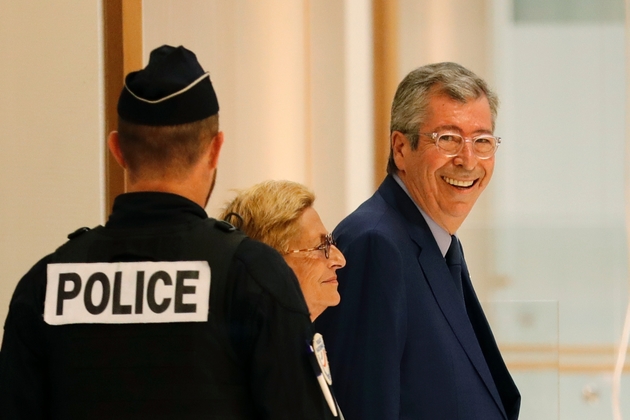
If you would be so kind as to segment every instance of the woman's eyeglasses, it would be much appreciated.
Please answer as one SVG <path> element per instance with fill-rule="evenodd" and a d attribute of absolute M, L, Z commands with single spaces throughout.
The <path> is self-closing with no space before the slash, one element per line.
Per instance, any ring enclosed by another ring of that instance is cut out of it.
<path fill-rule="evenodd" d="M 337 246 L 331 232 L 324 237 L 323 242 L 319 245 L 315 247 L 311 248 L 295 250 L 290 250 L 284 253 L 285 255 L 295 253 L 305 252 L 309 252 L 319 250 L 323 251 L 327 260 L 330 254 L 330 247 L 333 245 Z"/>

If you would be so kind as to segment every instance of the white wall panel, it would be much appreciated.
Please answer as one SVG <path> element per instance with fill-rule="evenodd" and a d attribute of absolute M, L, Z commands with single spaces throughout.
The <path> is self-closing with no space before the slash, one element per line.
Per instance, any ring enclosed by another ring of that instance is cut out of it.
<path fill-rule="evenodd" d="M 331 0 L 271 0 L 267 1 L 191 0 L 184 3 L 172 0 L 151 0 L 143 3 L 145 63 L 151 49 L 163 44 L 183 45 L 195 52 L 203 66 L 209 71 L 219 98 L 221 127 L 227 137 L 220 160 L 217 186 L 207 209 L 210 215 L 216 215 L 225 202 L 234 196 L 233 190 L 247 187 L 266 179 L 288 179 L 309 185 L 317 196 L 316 206 L 330 231 L 349 212 L 372 193 L 371 83 L 370 2 L 365 0 L 340 2 Z"/>
<path fill-rule="evenodd" d="M 265 179 L 287 179 L 307 183 L 310 176 L 307 160 L 306 125 L 307 111 L 306 104 L 307 84 L 305 40 L 306 30 L 305 26 L 306 18 L 303 2 L 280 0 L 260 2 L 255 1 L 197 0 L 187 1 L 183 8 L 178 1 L 158 0 L 144 3 L 144 47 L 146 64 L 150 50 L 162 44 L 183 45 L 197 54 L 200 63 L 210 74 L 220 103 L 220 125 L 225 134 L 225 141 L 220 160 L 217 185 L 208 207 L 209 214 L 216 215 L 227 200 L 233 196 L 232 189 L 248 187 Z"/>
<path fill-rule="evenodd" d="M 103 222 L 103 158 L 101 5 L 100 1 L 64 1 L 46 2 L 26 0 L 0 2 L 0 92 L 0 140 L 2 147 L 0 158 L 0 322 L 4 322 L 10 298 L 18 281 L 35 262 L 64 242 L 68 233 L 81 226 L 93 226 Z"/>

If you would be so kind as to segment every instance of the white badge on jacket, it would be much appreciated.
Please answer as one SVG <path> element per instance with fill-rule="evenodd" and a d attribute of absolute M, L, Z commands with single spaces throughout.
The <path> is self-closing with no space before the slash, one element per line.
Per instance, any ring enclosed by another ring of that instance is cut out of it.
<path fill-rule="evenodd" d="M 52 325 L 99 323 L 106 324 L 194 322 L 207 321 L 208 317 L 211 276 L 207 261 L 146 262 L 85 263 L 47 264 L 47 282 L 44 315 L 45 322 Z"/>
<path fill-rule="evenodd" d="M 328 363 L 327 354 L 324 343 L 323 336 L 319 333 L 315 333 L 313 340 L 313 345 L 315 354 L 323 375 L 328 385 L 332 385 L 332 377 L 330 372 L 330 368 Z"/>
<path fill-rule="evenodd" d="M 343 420 L 343 416 L 340 410 L 339 410 L 335 399 L 331 392 L 330 386 L 332 385 L 332 380 L 323 338 L 320 333 L 316 333 L 313 338 L 313 341 L 310 350 L 317 361 L 318 366 L 314 366 L 317 379 L 326 401 L 334 416 Z"/>

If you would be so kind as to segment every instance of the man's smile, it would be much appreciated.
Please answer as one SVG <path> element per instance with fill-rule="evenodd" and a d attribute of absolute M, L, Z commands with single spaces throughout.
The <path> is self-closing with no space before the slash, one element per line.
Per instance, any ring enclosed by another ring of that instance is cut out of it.
<path fill-rule="evenodd" d="M 471 180 L 458 180 L 444 176 L 442 176 L 442 178 L 445 182 L 449 184 L 457 187 L 468 188 L 472 187 L 477 181 L 479 179 Z"/>

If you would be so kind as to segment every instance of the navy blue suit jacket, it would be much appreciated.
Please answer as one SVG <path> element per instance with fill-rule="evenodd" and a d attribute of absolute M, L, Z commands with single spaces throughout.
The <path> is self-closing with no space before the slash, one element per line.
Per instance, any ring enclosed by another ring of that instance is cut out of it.
<path fill-rule="evenodd" d="M 375 194 L 338 225 L 334 233 L 348 264 L 338 272 L 341 304 L 327 309 L 316 321 L 316 328 L 323 334 L 332 370 L 333 384 L 339 404 L 347 420 L 517 420 L 519 411 L 520 395 L 504 363 L 475 293 L 464 265 L 462 277 L 466 304 L 457 291 L 446 263 L 428 226 L 413 202 L 392 177 L 388 175 Z"/>

